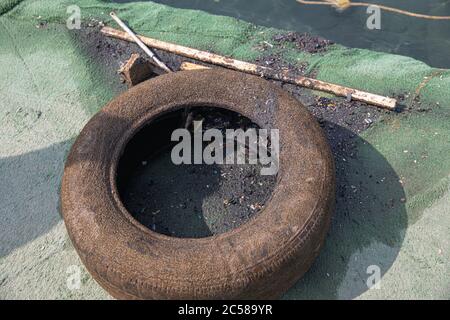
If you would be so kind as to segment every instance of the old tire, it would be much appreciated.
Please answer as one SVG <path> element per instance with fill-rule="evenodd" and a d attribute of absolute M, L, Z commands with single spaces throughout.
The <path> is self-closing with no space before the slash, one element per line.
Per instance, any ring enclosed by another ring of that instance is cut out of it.
<path fill-rule="evenodd" d="M 62 213 L 71 240 L 83 262 L 94 278 L 114 297 L 125 299 L 241 299 L 278 298 L 305 273 L 317 255 L 324 241 L 329 225 L 335 197 L 334 165 L 328 144 L 320 128 L 305 107 L 283 90 L 260 78 L 230 71 L 218 70 L 201 70 L 163 75 L 134 87 L 113 100 L 94 116 L 84 128 L 74 144 L 66 161 L 61 193 Z M 216 236 L 198 239 L 180 239 L 155 233 L 134 220 L 121 203 L 116 187 L 116 171 L 119 159 L 127 142 L 139 129 L 160 114 L 174 110 L 183 106 L 218 106 L 238 112 L 251 119 L 263 128 L 278 128 L 280 137 L 280 167 L 274 191 L 264 209 L 255 217 L 240 227 Z"/>

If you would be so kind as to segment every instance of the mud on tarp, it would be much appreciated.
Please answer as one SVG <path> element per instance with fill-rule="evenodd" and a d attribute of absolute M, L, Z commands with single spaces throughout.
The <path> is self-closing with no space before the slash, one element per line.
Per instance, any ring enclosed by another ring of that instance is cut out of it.
<path fill-rule="evenodd" d="M 327 97 L 317 100 L 317 93 L 285 86 L 311 109 L 326 131 L 336 158 L 338 185 L 337 208 L 325 247 L 313 267 L 303 279 L 286 294 L 286 298 L 445 298 L 450 295 L 449 256 L 445 250 L 449 247 L 450 124 L 448 120 L 450 105 L 450 71 L 431 68 L 410 58 L 332 45 L 318 53 L 301 52 L 296 44 L 276 40 L 283 31 L 255 26 L 229 17 L 219 17 L 196 11 L 175 9 L 150 2 L 141 2 L 123 5 L 91 0 L 77 1 L 84 24 L 111 23 L 108 13 L 113 8 L 137 32 L 159 39 L 231 56 L 238 59 L 267 61 L 267 57 L 276 57 L 320 79 L 380 94 L 400 97 L 405 109 L 399 114 L 380 112 L 364 105 L 346 105 L 342 99 Z M 125 89 L 114 73 L 125 54 L 95 59 L 87 50 L 79 31 L 66 29 L 67 7 L 74 4 L 70 1 L 2 1 L 0 8 L 0 115 L 1 122 L 0 178 L 0 298 L 104 298 L 109 297 L 85 271 L 67 237 L 58 209 L 59 187 L 65 156 L 74 139 L 88 119 L 109 100 Z M 379 290 L 369 290 L 367 284 L 372 266 L 381 268 L 382 281 Z M 75 289 L 66 282 L 79 271 L 81 275 L 81 288 Z M 375 120 L 369 127 L 356 125 L 366 120 Z"/>

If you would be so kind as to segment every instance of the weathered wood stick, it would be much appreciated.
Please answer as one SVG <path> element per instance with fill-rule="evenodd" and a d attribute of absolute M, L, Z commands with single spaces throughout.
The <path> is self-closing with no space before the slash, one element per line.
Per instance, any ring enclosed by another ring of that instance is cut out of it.
<path fill-rule="evenodd" d="M 290 81 L 286 81 L 284 82 L 294 83 L 306 87 L 317 90 L 325 91 L 333 93 L 339 95 L 346 96 L 346 90 L 353 90 L 352 97 L 353 99 L 366 102 L 373 104 L 374 99 L 372 94 L 331 84 L 327 83 L 313 79 L 316 82 L 311 85 L 304 82 L 309 80 L 286 78 Z M 188 62 L 183 62 L 180 67 L 180 70 L 187 71 L 209 69 L 208 67 Z M 393 110 L 395 107 L 396 101 L 393 99 L 375 95 L 377 98 L 380 97 L 380 98 L 393 100 L 393 102 L 387 102 L 382 105 L 376 105 L 383 107 Z M 318 89 L 317 81 L 320 83 L 320 89 Z M 325 86 L 329 86 L 329 89 L 325 87 Z M 336 93 L 341 92 L 340 95 Z"/>
<path fill-rule="evenodd" d="M 182 56 L 208 63 L 259 76 L 297 85 L 311 89 L 322 91 L 345 97 L 350 97 L 354 100 L 360 101 L 380 107 L 392 110 L 395 110 L 396 104 L 396 100 L 391 98 L 370 93 L 326 82 L 311 78 L 300 76 L 291 77 L 287 69 L 279 73 L 273 69 L 211 53 L 179 45 L 174 44 L 143 36 L 138 36 L 143 43 L 154 48 L 166 51 Z M 128 34 L 119 30 L 109 27 L 103 27 L 100 32 L 108 36 L 132 42 L 135 41 Z"/>
<path fill-rule="evenodd" d="M 160 61 L 158 57 L 148 48 L 145 45 L 135 34 L 115 13 L 116 12 L 111 12 L 110 15 L 122 29 L 126 32 L 129 37 L 131 37 L 134 42 L 153 60 L 155 64 L 164 70 L 169 73 L 172 72 L 162 61 Z"/>
<path fill-rule="evenodd" d="M 180 66 L 180 70 L 184 71 L 188 71 L 201 70 L 210 69 L 209 67 L 193 63 L 189 62 L 183 62 Z"/>

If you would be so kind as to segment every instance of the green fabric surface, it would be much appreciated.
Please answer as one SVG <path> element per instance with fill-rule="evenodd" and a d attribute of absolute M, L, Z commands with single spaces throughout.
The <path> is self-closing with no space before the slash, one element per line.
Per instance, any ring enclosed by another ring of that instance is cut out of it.
<path fill-rule="evenodd" d="M 359 136 L 355 136 L 357 159 L 348 159 L 345 167 L 347 183 L 355 189 L 355 196 L 345 205 L 338 206 L 324 249 L 310 271 L 285 295 L 287 299 L 312 298 L 377 298 L 450 298 L 450 255 L 448 251 L 450 230 L 450 71 L 435 69 L 411 58 L 334 45 L 326 53 L 314 54 L 302 53 L 291 47 L 281 52 L 277 47 L 261 52 L 258 48 L 264 41 L 271 42 L 274 35 L 285 31 L 256 26 L 228 17 L 214 16 L 200 11 L 176 9 L 151 2 L 116 4 L 95 0 L 82 0 L 75 3 L 80 7 L 83 22 L 95 18 L 115 27 L 108 13 L 114 9 L 136 32 L 160 39 L 249 61 L 271 53 L 282 53 L 285 60 L 294 63 L 309 62 L 309 71 L 314 71 L 319 79 L 386 95 L 408 95 L 408 110 L 402 113 L 390 113 Z M 105 67 L 87 56 L 72 31 L 66 28 L 67 8 L 74 1 L 26 0 L 3 0 L 0 4 L 0 193 L 0 298 L 106 298 L 110 297 L 92 279 L 82 266 L 67 236 L 59 211 L 59 188 L 65 157 L 74 139 L 88 119 L 121 90 L 116 83 L 108 79 Z M 366 282 L 370 264 L 381 267 L 382 280 L 380 289 L 368 289 Z M 79 266 L 83 285 L 76 291 L 67 288 L 69 266 Z M 42 20 L 49 23 L 43 28 L 36 27 Z"/>

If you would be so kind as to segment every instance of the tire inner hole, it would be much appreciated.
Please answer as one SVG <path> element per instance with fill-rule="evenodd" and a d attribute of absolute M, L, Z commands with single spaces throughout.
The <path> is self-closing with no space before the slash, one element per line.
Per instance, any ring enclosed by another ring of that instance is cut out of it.
<path fill-rule="evenodd" d="M 170 236 L 182 238 L 203 238 L 223 233 L 240 226 L 254 217 L 263 209 L 273 190 L 276 182 L 276 175 L 261 175 L 260 171 L 263 167 L 260 163 L 256 164 L 222 164 L 174 164 L 171 157 L 172 148 L 179 142 L 171 142 L 172 132 L 176 129 L 186 127 L 193 135 L 195 121 L 202 121 L 202 131 L 213 128 L 218 129 L 225 133 L 225 129 L 259 129 L 258 125 L 240 114 L 226 109 L 207 107 L 192 107 L 187 110 L 183 109 L 165 114 L 150 122 L 134 135 L 126 146 L 119 163 L 117 174 L 117 186 L 121 200 L 130 214 L 143 225 L 156 232 Z M 193 159 L 194 148 L 191 147 L 191 159 Z M 210 143 L 204 141 L 203 148 Z"/>

